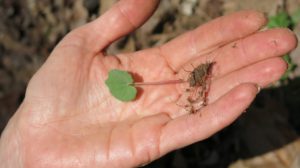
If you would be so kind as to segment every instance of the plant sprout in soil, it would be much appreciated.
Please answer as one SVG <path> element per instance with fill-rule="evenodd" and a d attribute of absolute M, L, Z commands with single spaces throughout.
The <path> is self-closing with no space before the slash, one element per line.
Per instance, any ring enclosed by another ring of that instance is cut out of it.
<path fill-rule="evenodd" d="M 132 76 L 129 72 L 116 69 L 109 71 L 108 78 L 105 83 L 109 89 L 110 93 L 116 98 L 121 101 L 127 102 L 135 100 L 137 93 L 136 87 L 146 86 L 153 85 L 162 85 L 171 84 L 188 83 L 189 85 L 186 91 L 189 95 L 187 98 L 187 104 L 183 106 L 190 112 L 194 113 L 200 110 L 201 107 L 206 105 L 210 82 L 210 76 L 214 62 L 210 62 L 201 64 L 193 69 L 193 70 L 189 72 L 187 80 L 173 80 L 153 82 L 135 82 Z"/>

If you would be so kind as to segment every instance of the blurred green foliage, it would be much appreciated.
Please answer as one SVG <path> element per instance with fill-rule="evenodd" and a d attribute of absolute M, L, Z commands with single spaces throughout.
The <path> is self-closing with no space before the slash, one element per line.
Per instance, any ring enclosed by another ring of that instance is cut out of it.
<path fill-rule="evenodd" d="M 290 16 L 287 12 L 283 11 L 278 12 L 275 16 L 271 16 L 269 17 L 269 21 L 267 25 L 268 28 L 275 28 L 279 27 L 284 28 L 288 28 L 292 30 L 293 30 L 294 26 L 299 23 L 300 17 L 300 7 L 296 12 L 291 15 Z M 284 81 L 288 79 L 290 74 L 295 70 L 296 66 L 295 62 L 294 64 L 289 54 L 287 54 L 283 56 L 283 58 L 286 62 L 288 64 L 288 68 L 285 73 L 281 78 L 282 81 Z"/>
<path fill-rule="evenodd" d="M 290 17 L 286 12 L 282 11 L 283 12 L 280 12 L 276 15 L 275 16 L 271 16 L 269 17 L 269 21 L 267 25 L 269 29 L 270 28 L 282 27 L 286 27 L 286 28 L 290 26 L 292 22 L 291 21 Z"/>
<path fill-rule="evenodd" d="M 291 16 L 291 18 L 293 26 L 297 25 L 299 23 L 300 19 L 300 7 L 297 11 L 296 9 L 296 13 L 295 11 Z"/>

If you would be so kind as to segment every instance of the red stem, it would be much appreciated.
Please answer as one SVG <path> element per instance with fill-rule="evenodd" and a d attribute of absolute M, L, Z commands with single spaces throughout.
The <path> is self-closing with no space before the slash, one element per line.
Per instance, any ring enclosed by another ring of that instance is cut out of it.
<path fill-rule="evenodd" d="M 178 80 L 170 80 L 166 81 L 150 82 L 136 82 L 131 85 L 135 86 L 139 86 L 152 85 L 164 85 L 173 84 L 177 84 L 187 82 L 185 81 L 184 81 L 180 79 Z"/>

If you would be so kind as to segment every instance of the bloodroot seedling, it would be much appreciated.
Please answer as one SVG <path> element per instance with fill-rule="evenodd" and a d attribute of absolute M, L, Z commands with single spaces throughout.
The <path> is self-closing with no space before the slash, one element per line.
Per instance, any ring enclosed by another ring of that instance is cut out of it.
<path fill-rule="evenodd" d="M 127 102 L 135 99 L 137 94 L 136 86 L 153 85 L 157 85 L 172 84 L 188 82 L 189 86 L 186 90 L 189 94 L 187 98 L 188 105 L 187 103 L 184 108 L 189 108 L 191 113 L 194 113 L 200 110 L 204 106 L 206 105 L 207 99 L 208 89 L 209 91 L 210 80 L 209 80 L 214 62 L 210 62 L 201 64 L 195 68 L 190 72 L 186 81 L 182 80 L 174 80 L 154 82 L 135 82 L 132 76 L 129 72 L 116 69 L 109 71 L 108 78 L 105 83 L 109 89 L 110 93 L 116 98 L 121 101 Z"/>
<path fill-rule="evenodd" d="M 134 80 L 132 76 L 129 72 L 116 69 L 112 69 L 114 70 L 109 71 L 108 78 L 105 82 L 105 83 L 109 89 L 110 93 L 116 98 L 121 101 L 127 102 L 135 99 L 137 94 L 137 90 L 136 87 L 138 86 L 151 85 L 158 85 L 171 84 L 182 83 L 185 81 L 179 80 L 174 80 L 155 82 L 134 82 Z"/>

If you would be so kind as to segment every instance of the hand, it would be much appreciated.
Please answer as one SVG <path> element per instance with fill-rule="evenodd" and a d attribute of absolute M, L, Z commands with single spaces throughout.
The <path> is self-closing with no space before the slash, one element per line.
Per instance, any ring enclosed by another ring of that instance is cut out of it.
<path fill-rule="evenodd" d="M 257 31 L 267 22 L 264 15 L 254 11 L 244 11 L 221 17 L 194 30 L 186 33 L 162 46 L 133 53 L 105 56 L 104 50 L 112 42 L 137 28 L 151 15 L 158 4 L 158 0 L 137 1 L 133 0 L 124 0 L 118 2 L 112 9 L 96 20 L 71 32 L 59 43 L 40 70 L 34 75 L 28 86 L 24 101 L 6 128 L 1 138 L 0 155 L 0 167 L 60 168 L 87 167 L 133 167 L 148 163 L 171 151 L 201 140 L 205 139 L 231 123 L 246 109 L 254 98 L 258 91 L 256 84 L 263 87 L 279 79 L 286 69 L 286 64 L 279 56 L 285 54 L 296 46 L 296 41 L 294 35 L 286 29 L 274 29 L 261 32 Z M 181 72 L 184 66 L 189 66 L 191 62 L 195 65 L 208 60 L 215 61 L 208 98 L 208 105 L 195 114 L 190 114 L 175 103 L 183 92 L 181 84 L 143 87 L 143 92 L 135 101 L 128 103 L 121 102 L 112 97 L 104 83 L 109 70 L 118 68 L 129 71 L 142 77 L 144 81 L 158 81 L 179 79 L 175 72 Z"/>

